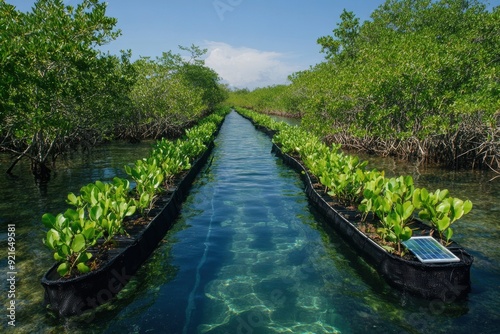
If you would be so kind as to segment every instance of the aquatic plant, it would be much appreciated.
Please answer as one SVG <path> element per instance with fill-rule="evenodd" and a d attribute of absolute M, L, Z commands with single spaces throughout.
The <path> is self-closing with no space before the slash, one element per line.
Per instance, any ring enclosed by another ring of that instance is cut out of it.
<path fill-rule="evenodd" d="M 100 239 L 105 244 L 113 240 L 116 235 L 122 235 L 126 233 L 123 223 L 125 218 L 133 215 L 137 210 L 144 215 L 151 209 L 158 195 L 165 191 L 166 182 L 170 181 L 174 175 L 191 168 L 191 162 L 199 156 L 206 149 L 206 145 L 212 140 L 218 124 L 222 121 L 229 110 L 224 108 L 200 121 L 198 126 L 186 132 L 186 140 L 169 141 L 165 139 L 158 141 L 152 150 L 149 157 L 137 160 L 133 166 L 125 166 L 125 171 L 135 183 L 136 188 L 132 189 L 130 180 L 115 177 L 111 183 L 102 182 L 98 180 L 81 188 L 79 196 L 72 193 L 67 194 L 67 203 L 73 207 L 55 216 L 46 212 L 42 217 L 43 224 L 49 229 L 43 242 L 46 246 L 54 252 L 54 259 L 60 263 L 57 270 L 61 276 L 68 277 L 78 273 L 82 274 L 91 271 L 91 260 L 93 256 L 89 249 L 95 246 Z"/>
<path fill-rule="evenodd" d="M 324 191 L 334 198 L 341 204 L 345 206 L 355 206 L 363 215 L 363 222 L 367 219 L 369 212 L 379 219 L 376 231 L 380 238 L 389 243 L 394 243 L 395 247 L 386 243 L 382 246 L 391 252 L 396 251 L 401 255 L 405 255 L 401 247 L 401 242 L 409 239 L 413 233 L 409 225 L 417 209 L 420 217 L 438 232 L 440 238 L 448 243 L 453 233 L 450 225 L 471 211 L 472 202 L 449 197 L 447 190 L 430 193 L 424 188 L 415 188 L 413 178 L 409 176 L 402 176 L 391 178 L 385 178 L 384 171 L 366 170 L 367 162 L 341 152 L 339 144 L 328 146 L 316 136 L 301 128 L 285 125 L 273 138 L 273 142 L 279 146 L 283 153 L 298 156 L 311 174 L 315 176 L 324 187 Z M 250 110 L 238 108 L 237 111 L 242 113 L 247 117 L 259 119 L 261 123 L 265 124 L 264 118 L 269 117 Z"/>
<path fill-rule="evenodd" d="M 451 197 L 447 189 L 441 190 L 437 190 L 433 193 L 424 188 L 419 188 L 415 190 L 413 197 L 413 202 L 418 209 L 420 209 L 419 216 L 422 219 L 430 222 L 432 227 L 436 229 L 441 239 L 445 239 L 448 244 L 453 234 L 453 232 L 451 225 L 463 216 L 471 211 L 473 205 L 469 199 L 464 201 L 458 198 Z"/>

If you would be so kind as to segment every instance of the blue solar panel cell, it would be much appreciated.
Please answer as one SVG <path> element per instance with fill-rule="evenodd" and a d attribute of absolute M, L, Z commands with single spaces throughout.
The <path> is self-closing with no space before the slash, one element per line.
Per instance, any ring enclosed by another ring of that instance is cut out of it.
<path fill-rule="evenodd" d="M 413 237 L 408 240 L 403 242 L 406 248 L 410 250 L 421 262 L 426 263 L 460 262 L 460 259 L 453 254 L 445 247 L 432 237 L 428 236 L 422 236 L 418 237 Z"/>

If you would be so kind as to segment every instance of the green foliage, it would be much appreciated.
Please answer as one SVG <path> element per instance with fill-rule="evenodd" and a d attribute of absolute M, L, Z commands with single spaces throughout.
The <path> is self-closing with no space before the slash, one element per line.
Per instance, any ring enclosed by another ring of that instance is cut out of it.
<path fill-rule="evenodd" d="M 100 181 L 86 185 L 80 189 L 80 195 L 77 196 L 72 193 L 68 194 L 68 203 L 76 208 L 76 211 L 85 210 L 89 220 L 95 223 L 96 228 L 101 231 L 106 241 L 110 241 L 116 234 L 124 234 L 122 223 L 125 217 L 133 215 L 136 210 L 134 202 L 130 197 L 130 183 L 128 180 L 115 177 L 112 183 L 104 183 Z"/>
<path fill-rule="evenodd" d="M 344 154 L 340 150 L 340 145 L 327 146 L 319 140 L 319 138 L 300 128 L 288 126 L 283 128 L 280 132 L 273 137 L 273 142 L 279 145 L 283 153 L 299 155 L 305 165 L 313 175 L 317 176 L 321 184 L 325 186 L 325 190 L 342 204 L 346 206 L 357 205 L 361 200 L 364 184 L 367 179 L 371 177 L 371 173 L 364 170 L 368 162 L 362 161 L 357 157 Z"/>
<path fill-rule="evenodd" d="M 49 229 L 43 242 L 48 247 L 54 251 L 54 259 L 61 263 L 56 271 L 62 276 L 70 276 L 75 268 L 81 273 L 87 272 L 91 269 L 87 266 L 86 262 L 92 258 L 92 254 L 86 250 L 95 244 L 101 235 L 96 228 L 95 223 L 84 218 L 84 214 L 82 209 L 77 211 L 69 209 L 63 214 L 59 214 L 55 216 L 47 213 L 42 216 L 42 222 Z"/>
<path fill-rule="evenodd" d="M 125 166 L 125 171 L 135 181 L 137 194 L 135 204 L 139 210 L 144 214 L 152 207 L 158 195 L 162 193 L 174 176 L 185 170 L 191 169 L 191 164 L 201 153 L 205 151 L 208 143 L 213 139 L 214 133 L 225 115 L 229 110 L 226 108 L 220 110 L 203 119 L 198 125 L 186 130 L 185 140 L 181 139 L 173 141 L 162 139 L 156 142 L 151 152 L 149 157 L 139 160 L 132 166 Z"/>
<path fill-rule="evenodd" d="M 262 88 L 257 88 L 250 92 L 248 89 L 238 89 L 229 92 L 228 98 L 225 102 L 226 105 L 236 106 L 253 109 L 257 111 L 266 113 L 271 112 L 281 112 L 285 111 L 292 116 L 300 116 L 300 111 L 298 107 L 300 102 L 303 97 L 300 91 L 295 91 L 294 88 L 286 85 L 276 85 Z"/>
<path fill-rule="evenodd" d="M 213 110 L 218 104 L 227 98 L 226 91 L 219 83 L 220 78 L 214 71 L 204 65 L 204 61 L 199 59 L 207 52 L 194 45 L 190 47 L 180 47 L 182 51 L 190 52 L 190 59 L 186 61 L 180 54 L 175 54 L 171 51 L 165 52 L 154 60 L 148 57 L 142 57 L 133 64 L 134 68 L 138 75 L 137 81 L 130 95 L 132 102 L 132 119 L 135 124 L 135 130 L 128 134 L 139 138 L 147 137 L 158 138 L 178 129 L 182 129 L 201 117 L 205 112 Z"/>
<path fill-rule="evenodd" d="M 82 273 L 88 272 L 90 269 L 87 263 L 93 256 L 87 251 L 90 247 L 94 246 L 99 238 L 103 237 L 105 242 L 110 241 L 115 235 L 125 233 L 122 223 L 124 218 L 133 215 L 136 209 L 132 200 L 129 196 L 130 188 L 130 181 L 114 177 L 113 183 L 105 183 L 97 181 L 81 188 L 79 197 L 72 193 L 67 196 L 68 203 L 74 207 L 69 209 L 63 214 L 54 215 L 47 213 L 42 216 L 43 223 L 49 229 L 43 243 L 54 251 L 54 259 L 61 262 L 57 272 L 62 276 L 71 276 L 76 267 L 77 272 Z"/>
<path fill-rule="evenodd" d="M 126 173 L 135 181 L 137 193 L 141 196 L 138 203 L 136 203 L 137 207 L 143 212 L 152 205 L 157 194 L 161 193 L 162 189 L 161 187 L 164 179 L 164 175 L 160 165 L 158 159 L 154 157 L 144 158 L 141 160 L 137 160 L 133 167 L 128 166 L 124 166 Z M 146 194 L 143 199 L 143 201 L 140 200 L 143 195 L 141 194 Z M 146 203 L 146 199 L 150 201 Z"/>
<path fill-rule="evenodd" d="M 325 183 L 330 190 L 328 194 L 339 199 L 341 203 L 347 205 L 359 203 L 362 193 L 365 180 L 365 168 L 368 162 L 366 161 L 361 162 L 357 156 L 349 156 L 342 154 L 338 154 L 336 160 L 332 163 L 333 171 L 328 174 L 337 176 L 329 179 L 329 183 Z"/>
<path fill-rule="evenodd" d="M 333 30 L 334 36 L 338 39 L 336 39 L 331 36 L 326 36 L 320 37 L 316 42 L 322 46 L 321 52 L 326 52 L 326 59 L 332 59 L 340 56 L 352 58 L 355 54 L 356 40 L 359 34 L 360 27 L 359 26 L 359 20 L 353 12 L 349 12 L 344 9 L 340 17 L 341 18 L 341 22 L 337 24 L 337 28 Z"/>
<path fill-rule="evenodd" d="M 299 157 L 304 165 L 312 175 L 316 176 L 320 183 L 325 187 L 325 191 L 344 206 L 355 206 L 362 214 L 362 220 L 366 221 L 371 212 L 377 219 L 378 227 L 376 232 L 387 244 L 381 245 L 390 252 L 397 251 L 403 257 L 404 251 L 401 247 L 401 242 L 407 240 L 412 236 L 413 232 L 409 225 L 414 218 L 415 211 L 420 209 L 419 216 L 430 223 L 439 233 L 440 238 L 449 242 L 453 232 L 449 226 L 454 222 L 470 211 L 472 207 L 472 202 L 449 197 L 449 190 L 438 190 L 434 193 L 430 193 L 424 188 L 415 188 L 412 176 L 402 176 L 390 178 L 385 178 L 385 173 L 374 169 L 370 171 L 366 169 L 367 163 L 354 156 L 347 155 L 340 151 L 340 145 L 327 146 L 316 136 L 301 127 L 295 127 L 284 124 L 279 126 L 279 132 L 273 136 L 273 142 L 280 147 L 283 153 Z M 237 108 L 238 112 L 253 119 L 258 124 L 273 124 L 268 117 L 253 111 Z"/>
<path fill-rule="evenodd" d="M 237 108 L 236 110 L 242 115 L 253 120 L 253 122 L 259 125 L 267 128 L 271 130 L 279 130 L 285 128 L 286 130 L 287 126 L 284 122 L 278 122 L 265 115 L 260 114 L 247 109 L 241 108 Z"/>
<path fill-rule="evenodd" d="M 499 141 L 498 112 L 500 105 L 500 6 L 488 11 L 482 1 L 442 0 L 388 0 L 373 12 L 370 20 L 361 23 L 352 12 L 344 11 L 332 35 L 318 38 L 318 42 L 326 54 L 325 62 L 290 76 L 291 85 L 233 92 L 229 100 L 232 104 L 266 112 L 272 110 L 301 115 L 303 127 L 319 136 L 326 136 L 346 147 L 350 145 L 410 159 L 446 164 L 453 167 L 468 166 L 480 166 L 500 170 L 500 146 Z"/>
<path fill-rule="evenodd" d="M 73 207 L 56 216 L 49 213 L 43 215 L 42 220 L 45 226 L 49 229 L 43 242 L 50 249 L 54 251 L 54 259 L 59 262 L 58 273 L 62 276 L 71 276 L 77 273 L 83 274 L 91 270 L 89 265 L 92 255 L 88 250 L 96 245 L 97 241 L 102 238 L 104 243 L 110 242 L 115 235 L 126 234 L 123 223 L 125 218 L 133 215 L 137 209 L 144 214 L 152 207 L 157 196 L 165 190 L 165 181 L 184 170 L 191 168 L 190 162 L 199 157 L 213 137 L 215 131 L 229 110 L 225 108 L 221 108 L 213 114 L 203 119 L 198 126 L 186 131 L 186 141 L 178 140 L 174 142 L 163 140 L 157 142 L 149 157 L 137 161 L 134 166 L 125 166 L 125 171 L 136 183 L 133 191 L 129 180 L 115 177 L 112 183 L 107 183 L 96 181 L 85 186 L 80 189 L 80 194 L 69 193 L 67 197 L 67 203 Z"/>
<path fill-rule="evenodd" d="M 98 0 L 82 0 L 77 6 L 66 6 L 62 0 L 37 0 L 30 12 L 24 13 L 0 0 L 0 38 L 2 45 L 0 65 L 0 149 L 18 154 L 8 171 L 23 157 L 31 159 L 37 177 L 48 178 L 48 161 L 54 162 L 57 156 L 79 144 L 91 146 L 101 141 L 115 136 L 139 139 L 178 135 L 197 120 L 210 112 L 227 97 L 227 91 L 219 82 L 219 76 L 199 59 L 207 51 L 195 46 L 180 48 L 191 54 L 191 59 L 185 61 L 181 55 L 167 52 L 154 60 L 143 57 L 131 64 L 131 51 L 124 51 L 118 56 L 102 53 L 98 47 L 113 41 L 121 34 L 116 28 L 117 19 L 106 16 L 106 3 Z"/>
<path fill-rule="evenodd" d="M 424 220 L 430 222 L 434 228 L 438 231 L 440 238 L 450 242 L 453 232 L 451 225 L 465 214 L 469 213 L 472 208 L 472 202 L 469 200 L 464 201 L 450 196 L 448 190 L 437 190 L 433 193 L 429 193 L 425 188 L 417 188 L 414 193 L 413 198 L 413 203 L 417 209 L 421 209 L 419 212 L 419 217 Z"/>
<path fill-rule="evenodd" d="M 407 224 L 412 220 L 415 207 L 412 202 L 414 190 L 414 184 L 411 176 L 386 179 L 381 174 L 366 183 L 363 193 L 364 197 L 358 209 L 366 214 L 372 212 L 379 218 L 382 225 L 377 231 L 384 240 L 397 243 L 399 253 L 401 250 L 401 242 L 409 239 L 412 235 L 412 231 Z"/>
<path fill-rule="evenodd" d="M 120 119 L 118 107 L 128 103 L 127 94 L 133 81 L 133 75 L 128 61 L 130 53 L 123 53 L 121 58 L 102 53 L 96 48 L 113 40 L 121 33 L 114 28 L 117 20 L 106 16 L 106 4 L 95 0 L 85 0 L 75 7 L 65 5 L 61 0 L 37 0 L 31 12 L 23 13 L 1 0 L 0 5 L 2 53 L 0 59 L 0 82 L 2 117 L 0 125 L 1 147 L 30 158 L 36 166 L 45 164 L 49 158 L 53 158 L 68 145 L 70 138 L 78 138 L 85 133 L 92 132 L 97 136 L 105 135 L 114 128 L 113 120 Z"/>

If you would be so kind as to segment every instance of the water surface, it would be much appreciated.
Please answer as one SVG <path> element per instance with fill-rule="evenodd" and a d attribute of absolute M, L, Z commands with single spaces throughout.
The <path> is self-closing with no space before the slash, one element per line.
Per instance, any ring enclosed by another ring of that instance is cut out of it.
<path fill-rule="evenodd" d="M 198 177 L 176 223 L 152 256 L 113 302 L 79 317 L 60 319 L 42 308 L 43 292 L 38 280 L 53 262 L 41 242 L 44 232 L 39 218 L 44 211 L 57 212 L 65 209 L 64 198 L 68 191 L 78 191 L 79 187 L 96 179 L 111 178 L 114 173 L 122 174 L 121 165 L 146 155 L 146 146 L 119 146 L 88 159 L 75 159 L 44 188 L 40 189 L 27 179 L 4 178 L 0 211 L 3 231 L 7 223 L 15 222 L 20 233 L 19 240 L 18 331 L 29 333 L 296 333 L 471 333 L 495 333 L 499 323 L 500 254 L 498 216 L 500 209 L 498 183 L 487 183 L 488 175 L 481 173 L 423 170 L 386 159 L 370 162 L 396 173 L 413 174 L 418 184 L 432 189 L 447 187 L 456 196 L 473 199 L 475 206 L 473 212 L 457 223 L 454 239 L 470 250 L 476 258 L 472 271 L 473 288 L 467 301 L 449 304 L 424 300 L 403 294 L 391 288 L 333 232 L 309 206 L 299 176 L 271 154 L 271 141 L 238 114 L 232 113 L 227 116 L 217 139 L 212 161 Z M 2 252 L 6 248 L 2 238 Z"/>

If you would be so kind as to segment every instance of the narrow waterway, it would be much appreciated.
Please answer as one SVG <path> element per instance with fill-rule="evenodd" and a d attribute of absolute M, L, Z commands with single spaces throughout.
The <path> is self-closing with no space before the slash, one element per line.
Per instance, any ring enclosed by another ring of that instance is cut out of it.
<path fill-rule="evenodd" d="M 334 319 L 337 315 L 331 303 L 331 296 L 321 292 L 333 275 L 345 280 L 351 271 L 342 265 L 334 265 L 334 259 L 329 260 L 328 249 L 316 227 L 315 217 L 309 210 L 299 177 L 271 154 L 271 143 L 268 137 L 255 130 L 251 123 L 234 112 L 227 117 L 218 137 L 211 164 L 196 182 L 182 210 L 182 215 L 173 231 L 167 236 L 165 246 L 158 252 L 168 252 L 171 268 L 175 275 L 136 300 L 119 314 L 107 327 L 107 332 L 210 333 L 243 333 L 258 332 L 267 333 L 294 332 L 334 333 L 338 330 Z"/>
<path fill-rule="evenodd" d="M 456 239 L 477 257 L 472 270 L 473 288 L 467 301 L 448 304 L 414 298 L 391 288 L 328 227 L 309 205 L 299 176 L 271 154 L 271 140 L 255 129 L 248 121 L 232 111 L 227 117 L 221 129 L 210 162 L 196 180 L 179 218 L 152 256 L 113 302 L 78 317 L 59 319 L 42 307 L 43 292 L 39 280 L 53 261 L 41 242 L 45 230 L 39 220 L 43 212 L 57 212 L 65 209 L 64 198 L 68 191 L 77 191 L 83 185 L 98 179 L 104 180 L 122 172 L 121 166 L 146 155 L 146 145 L 127 148 L 118 145 L 116 154 L 97 152 L 93 163 L 85 161 L 71 164 L 44 188 L 25 187 L 29 180 L 4 179 L 0 217 L 4 233 L 7 223 L 15 222 L 19 231 L 19 264 L 17 332 L 24 333 L 340 333 L 495 333 L 500 322 L 498 309 L 500 297 L 500 256 L 498 216 L 498 188 L 484 180 L 483 174 L 468 173 L 454 174 L 441 171 L 417 173 L 409 166 L 396 166 L 388 160 L 371 162 L 382 165 L 389 171 L 415 175 L 416 181 L 431 189 L 447 187 L 458 196 L 471 199 L 478 203 L 473 214 L 456 228 Z M 2 272 L 6 272 L 5 239 L 2 234 Z"/>

